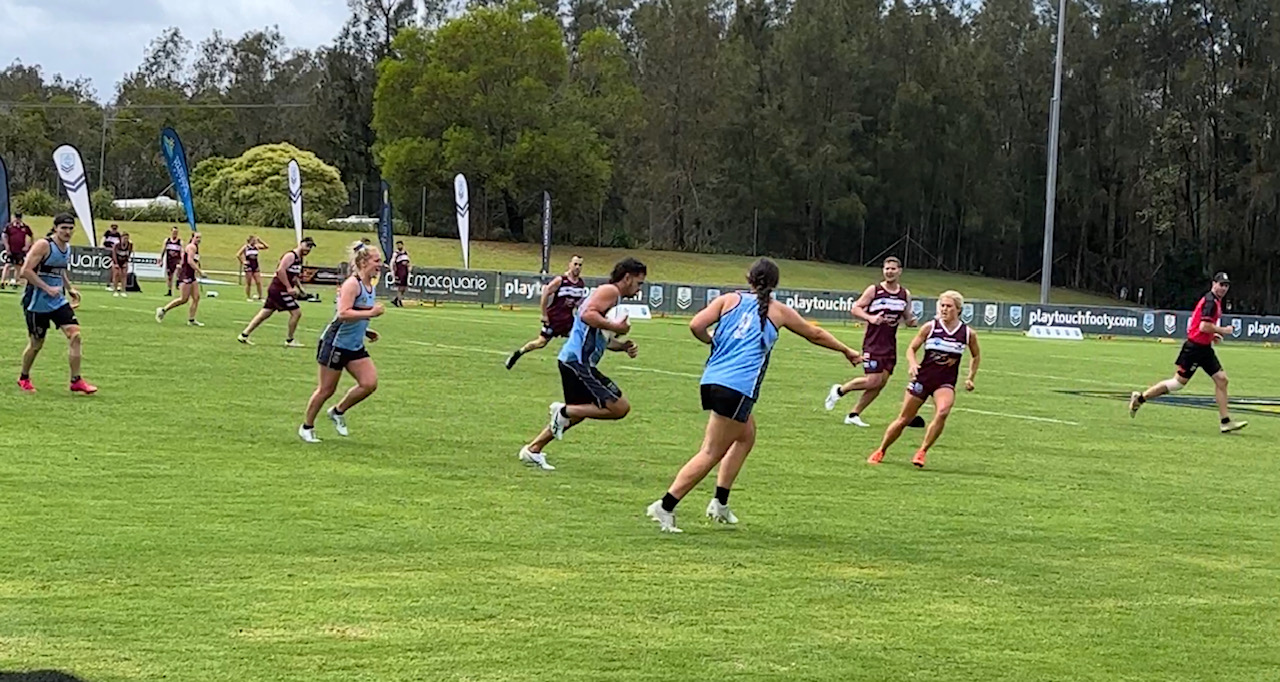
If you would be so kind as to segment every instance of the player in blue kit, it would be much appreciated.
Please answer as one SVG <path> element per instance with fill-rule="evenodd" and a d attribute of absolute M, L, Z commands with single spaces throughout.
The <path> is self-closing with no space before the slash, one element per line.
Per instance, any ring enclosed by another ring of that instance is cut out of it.
<path fill-rule="evenodd" d="M 43 346 L 50 324 L 56 326 L 68 338 L 68 356 L 70 368 L 70 390 L 77 393 L 92 394 L 98 390 L 80 376 L 82 352 L 80 325 L 68 296 L 78 301 L 78 292 L 69 286 L 66 276 L 71 254 L 70 242 L 75 226 L 75 220 L 70 214 L 62 213 L 54 217 L 54 227 L 50 236 L 35 242 L 25 260 L 20 274 L 27 284 L 22 301 L 29 338 L 22 360 L 19 385 L 24 392 L 31 393 L 36 391 L 30 379 L 30 371 Z"/>
<path fill-rule="evenodd" d="M 647 515 L 659 524 L 663 532 L 681 533 L 675 522 L 674 508 L 712 469 L 719 465 L 715 494 L 707 508 L 707 516 L 718 522 L 732 524 L 738 521 L 728 506 L 729 490 L 755 443 L 756 427 L 753 411 L 780 329 L 785 328 L 814 344 L 841 353 L 853 366 L 861 362 L 861 353 L 845 345 L 824 329 L 809 324 L 792 308 L 773 299 L 772 294 L 779 281 L 779 269 L 773 261 L 761 257 L 749 271 L 746 279 L 752 291 L 730 293 L 718 297 L 692 319 L 690 329 L 697 339 L 713 347 L 701 379 L 702 408 L 711 412 L 701 449 L 679 472 L 664 497 L 648 506 Z"/>
<path fill-rule="evenodd" d="M 365 341 L 376 342 L 380 336 L 369 327 L 370 320 L 385 313 L 383 305 L 376 302 L 375 284 L 383 261 L 377 251 L 358 241 L 353 246 L 348 270 L 353 274 L 340 286 L 335 308 L 336 314 L 319 341 L 316 361 L 320 364 L 318 384 L 307 405 L 304 423 L 299 427 L 298 436 L 307 443 L 320 443 L 314 432 L 314 422 L 324 404 L 335 392 L 344 370 L 350 373 L 357 382 L 337 405 L 328 410 L 327 414 L 341 437 L 349 434 L 344 414 L 357 404 L 369 397 L 377 388 L 378 379 L 377 370 L 365 347 Z"/>

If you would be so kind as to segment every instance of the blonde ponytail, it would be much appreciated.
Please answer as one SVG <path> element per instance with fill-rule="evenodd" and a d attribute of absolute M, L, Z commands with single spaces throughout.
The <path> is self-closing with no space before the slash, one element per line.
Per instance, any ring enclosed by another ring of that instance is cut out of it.
<path fill-rule="evenodd" d="M 349 248 L 349 270 L 351 275 L 357 275 L 362 266 L 372 257 L 373 251 L 365 244 L 361 241 L 354 241 Z"/>

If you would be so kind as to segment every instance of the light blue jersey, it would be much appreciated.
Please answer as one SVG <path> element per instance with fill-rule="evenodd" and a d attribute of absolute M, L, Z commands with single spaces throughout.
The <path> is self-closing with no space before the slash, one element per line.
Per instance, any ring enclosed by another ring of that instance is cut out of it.
<path fill-rule="evenodd" d="M 29 297 L 25 297 L 28 311 L 40 313 L 48 313 L 58 309 L 68 304 L 65 294 L 65 283 L 62 273 L 69 266 L 70 244 L 62 251 L 53 239 L 47 239 L 50 250 L 44 261 L 35 268 L 41 280 L 47 285 L 53 287 L 62 287 L 63 291 L 56 297 L 52 297 L 38 287 L 30 286 Z"/>
<path fill-rule="evenodd" d="M 749 292 L 738 292 L 739 301 L 733 308 L 723 314 L 717 323 L 713 334 L 712 351 L 701 379 L 701 384 L 724 386 L 756 400 L 768 366 L 771 351 L 778 338 L 778 330 L 771 320 L 766 320 L 762 328 L 759 312 L 760 308 L 755 295 Z"/>
<path fill-rule="evenodd" d="M 322 338 L 322 345 L 331 346 L 346 350 L 361 350 L 365 344 L 365 335 L 370 323 L 368 318 L 345 322 L 339 320 L 336 315 L 326 329 Z M 353 310 L 370 310 L 374 307 L 376 298 L 374 288 L 366 288 L 364 284 L 357 280 L 360 288 L 359 292 L 353 303 Z"/>
<path fill-rule="evenodd" d="M 560 362 L 578 364 L 589 368 L 596 366 L 606 350 L 607 340 L 603 331 L 589 325 L 583 321 L 581 316 L 583 308 L 581 305 L 575 313 L 573 325 L 569 337 L 563 346 L 558 358 Z"/>

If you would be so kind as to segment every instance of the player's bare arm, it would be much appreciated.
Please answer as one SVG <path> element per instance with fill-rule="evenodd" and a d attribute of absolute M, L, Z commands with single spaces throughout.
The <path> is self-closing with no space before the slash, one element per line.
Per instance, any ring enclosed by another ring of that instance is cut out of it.
<path fill-rule="evenodd" d="M 905 325 L 908 327 L 916 327 L 919 321 L 914 311 L 911 294 L 909 290 L 903 287 L 903 292 L 905 293 L 906 307 L 904 310 Z"/>
<path fill-rule="evenodd" d="M 37 272 L 38 264 L 43 262 L 49 254 L 50 248 L 48 240 L 39 240 L 33 245 L 22 267 L 21 278 L 51 297 L 57 297 L 61 292 L 61 287 L 48 285 L 40 278 Z"/>
<path fill-rule="evenodd" d="M 970 362 L 967 377 L 965 383 L 965 387 L 967 391 L 974 391 L 976 377 L 980 365 L 981 355 L 977 333 L 971 328 L 969 328 L 968 335 L 968 348 L 970 355 Z"/>
<path fill-rule="evenodd" d="M 540 300 L 541 316 L 541 320 L 544 325 L 549 323 L 549 317 L 548 308 L 556 293 L 559 289 L 563 281 L 563 276 L 555 276 L 543 289 Z"/>
<path fill-rule="evenodd" d="M 920 365 L 917 354 L 924 344 L 933 330 L 935 324 L 932 320 L 920 326 L 918 333 L 913 338 L 908 347 L 907 357 L 909 365 L 909 375 L 912 380 L 916 378 Z"/>
<path fill-rule="evenodd" d="M 620 298 L 620 294 L 616 286 L 612 284 L 604 284 L 597 288 L 585 303 L 581 314 L 581 318 L 585 324 L 595 328 L 614 332 L 619 335 L 625 335 L 630 332 L 631 326 L 629 322 L 625 317 L 616 321 L 609 321 L 604 313 L 614 307 Z"/>
<path fill-rule="evenodd" d="M 279 281 L 286 291 L 291 291 L 295 290 L 290 281 L 288 272 L 288 268 L 292 266 L 297 257 L 296 252 L 290 251 L 283 255 L 279 262 L 275 275 L 276 280 Z"/>
<path fill-rule="evenodd" d="M 701 342 L 708 345 L 712 344 L 713 339 L 709 328 L 720 319 L 724 312 L 726 298 L 730 295 L 726 294 L 718 297 L 710 304 L 696 314 L 689 324 L 691 333 Z"/>
<path fill-rule="evenodd" d="M 884 318 L 882 314 L 871 315 L 867 310 L 873 301 L 876 288 L 876 285 L 870 285 L 864 291 L 854 304 L 851 313 L 854 317 L 870 324 L 884 324 Z"/>
<path fill-rule="evenodd" d="M 772 302 L 771 315 L 776 312 L 781 318 L 781 326 L 809 341 L 812 344 L 842 353 L 851 363 L 856 365 L 861 362 L 862 356 L 860 352 L 849 347 L 837 339 L 825 329 L 811 324 L 792 308 L 780 303 Z"/>
<path fill-rule="evenodd" d="M 635 342 L 631 339 L 621 340 L 616 338 L 609 341 L 605 348 L 609 351 L 616 352 L 625 352 L 631 358 L 635 358 L 638 352 L 638 348 Z"/>
<path fill-rule="evenodd" d="M 357 278 L 348 278 L 341 287 L 339 292 L 336 318 L 342 322 L 353 322 L 358 320 L 375 318 L 383 314 L 384 308 L 381 303 L 376 303 L 370 310 L 362 310 L 354 308 L 355 301 L 359 294 L 362 284 Z"/>

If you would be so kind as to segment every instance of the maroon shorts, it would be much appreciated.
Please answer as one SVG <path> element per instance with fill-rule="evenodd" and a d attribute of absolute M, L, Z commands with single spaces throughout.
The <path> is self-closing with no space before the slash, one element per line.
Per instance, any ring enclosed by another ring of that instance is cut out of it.
<path fill-rule="evenodd" d="M 264 303 L 264 309 L 275 311 L 289 311 L 296 310 L 300 307 L 295 298 L 290 292 L 281 288 L 274 284 L 268 289 L 268 294 Z"/>
<path fill-rule="evenodd" d="M 179 269 L 180 263 L 176 261 L 170 262 L 167 261 L 165 264 L 165 269 L 166 277 L 174 275 Z"/>
<path fill-rule="evenodd" d="M 918 374 L 917 379 L 908 384 L 907 391 L 910 394 L 921 400 L 925 400 L 934 395 L 938 390 L 945 389 L 955 390 L 955 380 L 949 378 L 945 379 L 941 379 L 929 377 L 922 377 Z"/>
<path fill-rule="evenodd" d="M 864 352 L 862 365 L 865 374 L 870 374 L 885 373 L 892 375 L 896 366 L 896 354 L 890 354 L 886 355 Z"/>
<path fill-rule="evenodd" d="M 540 332 L 541 337 L 549 339 L 560 337 L 568 338 L 572 330 L 572 318 L 567 322 L 562 322 L 555 320 L 543 325 Z"/>
<path fill-rule="evenodd" d="M 409 272 L 408 268 L 397 267 L 394 272 L 394 278 L 396 286 L 401 287 L 407 286 L 409 276 Z"/>
<path fill-rule="evenodd" d="M 244 273 L 255 273 L 260 272 L 260 265 L 256 262 L 249 262 L 244 265 Z"/>

